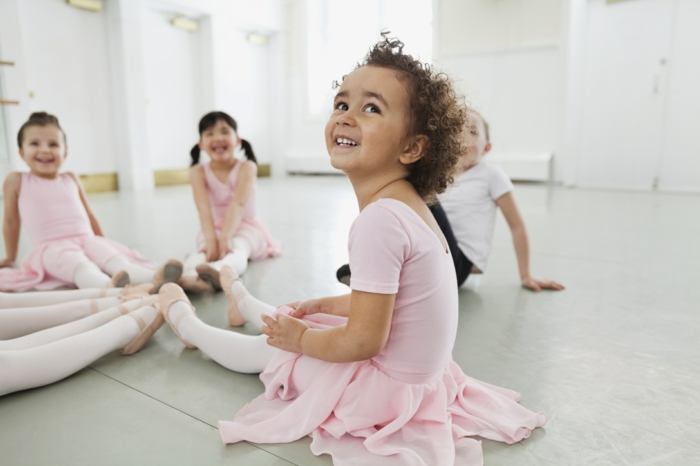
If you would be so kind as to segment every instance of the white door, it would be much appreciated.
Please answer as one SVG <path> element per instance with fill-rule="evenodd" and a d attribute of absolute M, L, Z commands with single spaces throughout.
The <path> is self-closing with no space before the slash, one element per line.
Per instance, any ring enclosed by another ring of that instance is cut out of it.
<path fill-rule="evenodd" d="M 171 15 L 155 7 L 143 9 L 143 30 L 149 145 L 152 166 L 154 170 L 184 168 L 189 165 L 189 151 L 199 138 L 197 126 L 201 111 L 201 93 L 199 87 L 200 75 L 198 55 L 198 32 L 191 32 L 175 27 L 170 23 Z"/>
<path fill-rule="evenodd" d="M 581 149 L 577 165 L 577 184 L 584 186 L 633 188 L 650 189 L 656 185 L 663 146 L 663 114 L 669 53 L 672 36 L 675 2 L 667 0 L 639 0 L 613 3 L 597 0 L 589 3 L 587 9 L 586 46 L 582 127 L 580 131 Z"/>

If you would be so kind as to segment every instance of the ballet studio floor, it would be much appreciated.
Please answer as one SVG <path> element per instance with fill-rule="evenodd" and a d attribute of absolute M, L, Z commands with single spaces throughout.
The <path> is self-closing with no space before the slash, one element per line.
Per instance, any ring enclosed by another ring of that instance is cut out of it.
<path fill-rule="evenodd" d="M 473 281 L 460 291 L 459 329 L 453 358 L 473 377 L 522 392 L 522 404 L 550 416 L 547 425 L 519 444 L 509 445 L 483 440 L 485 466 L 514 465 L 700 465 L 700 195 L 588 190 L 518 184 L 515 193 L 530 233 L 533 274 L 557 279 L 567 286 L 566 291 L 534 293 L 521 289 L 508 227 L 499 215 L 489 267 L 476 289 Z M 0 397 L 0 465 L 10 465 L 331 465 L 331 458 L 311 455 L 308 438 L 284 445 L 221 444 L 216 421 L 229 418 L 264 389 L 257 376 L 229 372 L 196 350 L 185 349 L 166 324 L 135 356 L 110 354 L 75 375 L 53 385 Z M 282 257 L 251 264 L 243 279 L 252 294 L 272 304 L 348 292 L 335 278 L 335 269 L 347 261 L 346 238 L 357 208 L 348 180 L 342 176 L 265 178 L 259 181 L 259 214 L 274 236 L 285 243 Z M 152 194 L 91 194 L 90 201 L 107 235 L 157 259 L 182 258 L 193 246 L 199 222 L 188 186 L 156 189 Z M 220 294 L 192 298 L 200 317 L 207 323 L 228 329 L 225 296 Z M 28 238 L 22 237 L 20 257 L 29 250 Z M 254 332 L 248 327 L 232 331 Z"/>

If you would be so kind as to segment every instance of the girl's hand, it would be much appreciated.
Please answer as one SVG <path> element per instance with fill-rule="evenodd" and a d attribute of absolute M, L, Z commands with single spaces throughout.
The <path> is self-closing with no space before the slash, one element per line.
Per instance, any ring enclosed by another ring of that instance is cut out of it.
<path fill-rule="evenodd" d="M 6 258 L 0 261 L 0 268 L 9 267 L 11 267 L 14 263 L 14 261 Z"/>
<path fill-rule="evenodd" d="M 231 247 L 230 240 L 225 240 L 224 238 L 220 238 L 218 244 L 218 253 L 219 251 L 218 259 L 221 260 L 228 254 L 233 252 L 232 248 Z"/>
<path fill-rule="evenodd" d="M 559 291 L 564 289 L 564 286 L 552 280 L 546 279 L 540 279 L 530 276 L 522 278 L 522 286 L 533 291 L 538 292 L 544 289 L 549 289 Z"/>
<path fill-rule="evenodd" d="M 306 323 L 298 319 L 283 314 L 279 314 L 276 319 L 266 314 L 262 314 L 262 319 L 265 324 L 261 329 L 264 334 L 268 336 L 267 341 L 268 345 L 287 351 L 302 354 L 301 340 L 303 333 L 309 328 Z"/>
<path fill-rule="evenodd" d="M 287 304 L 285 306 L 292 308 L 294 311 L 290 314 L 291 316 L 299 319 L 305 315 L 320 313 L 329 313 L 329 309 L 324 304 L 321 299 L 309 299 L 311 300 L 298 301 Z"/>
<path fill-rule="evenodd" d="M 207 240 L 204 251 L 206 258 L 206 262 L 212 262 L 217 260 L 219 256 L 218 247 L 218 243 L 215 239 L 213 240 Z"/>

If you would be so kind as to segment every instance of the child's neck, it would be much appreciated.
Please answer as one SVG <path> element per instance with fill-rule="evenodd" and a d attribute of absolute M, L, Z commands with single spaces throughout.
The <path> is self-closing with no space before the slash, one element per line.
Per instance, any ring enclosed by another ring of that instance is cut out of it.
<path fill-rule="evenodd" d="M 30 169 L 30 173 L 35 176 L 45 179 L 50 179 L 48 180 L 56 179 L 58 176 L 58 171 L 51 174 L 40 173 Z"/>
<path fill-rule="evenodd" d="M 210 162 L 212 169 L 219 170 L 231 170 L 235 166 L 237 162 L 237 158 L 233 157 L 228 158 L 224 160 L 219 160 L 219 161 L 212 159 Z"/>

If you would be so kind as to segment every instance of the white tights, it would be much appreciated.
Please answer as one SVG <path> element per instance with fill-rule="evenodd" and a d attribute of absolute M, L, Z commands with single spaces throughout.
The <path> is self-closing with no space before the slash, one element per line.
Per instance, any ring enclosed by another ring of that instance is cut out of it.
<path fill-rule="evenodd" d="M 209 263 L 211 266 L 220 271 L 223 266 L 228 265 L 241 276 L 246 270 L 248 265 L 248 261 L 252 253 L 252 246 L 248 240 L 238 235 L 231 239 L 233 252 L 228 254 L 221 260 Z M 206 255 L 202 252 L 197 252 L 189 255 L 186 259 L 183 265 L 183 278 L 193 277 L 197 277 L 196 266 L 206 263 Z"/>
<path fill-rule="evenodd" d="M 155 271 L 133 263 L 122 255 L 118 255 L 111 258 L 104 266 L 104 271 L 92 262 L 86 261 L 80 264 L 76 269 L 74 276 L 74 282 L 78 288 L 106 288 L 110 286 L 111 282 L 111 276 L 124 269 L 129 275 L 131 284 L 139 284 L 148 283 L 152 281 Z"/>
<path fill-rule="evenodd" d="M 195 316 L 191 315 L 183 318 L 179 323 L 177 329 L 184 340 L 194 345 L 219 364 L 230 370 L 243 373 L 259 373 L 264 370 L 277 349 L 267 344 L 265 335 L 252 336 L 221 329 L 207 325 Z M 189 310 L 189 306 L 183 302 L 175 302 L 168 311 L 171 321 L 175 321 L 178 315 Z"/>
<path fill-rule="evenodd" d="M 108 298 L 87 299 L 43 306 L 6 309 L 0 309 L 0 340 L 12 339 L 79 319 L 119 305 L 121 301 L 116 297 L 106 297 Z"/>
<path fill-rule="evenodd" d="M 14 293 L 6 293 L 0 292 L 0 309 L 29 307 L 38 306 L 43 306 L 51 304 L 56 304 L 84 299 L 92 299 L 106 297 L 116 297 L 122 292 L 122 288 L 111 288 L 107 289 L 101 288 L 84 288 L 86 289 L 49 291 L 41 291 Z"/>
<path fill-rule="evenodd" d="M 127 315 L 116 318 L 98 327 L 35 347 L 20 350 L 0 351 L 0 396 L 17 391 L 41 386 L 56 382 L 82 369 L 96 360 L 113 351 L 124 347 L 139 334 L 140 328 L 135 319 Z M 149 306 L 133 311 L 146 322 L 151 322 L 159 312 L 153 307 Z"/>

